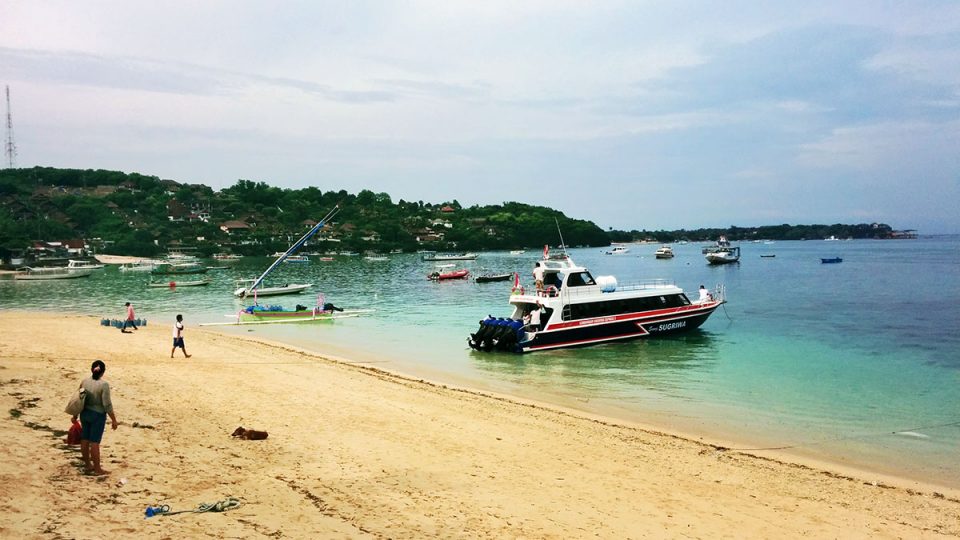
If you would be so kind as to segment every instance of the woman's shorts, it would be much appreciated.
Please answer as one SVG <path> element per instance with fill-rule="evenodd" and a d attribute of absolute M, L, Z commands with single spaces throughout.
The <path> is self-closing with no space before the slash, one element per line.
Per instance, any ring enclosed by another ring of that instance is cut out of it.
<path fill-rule="evenodd" d="M 106 424 L 107 414 L 98 412 L 91 409 L 84 409 L 79 416 L 82 428 L 81 435 L 81 440 L 85 440 L 90 442 L 100 444 Z"/>
<path fill-rule="evenodd" d="M 184 348 L 184 340 L 181 336 L 180 338 L 173 338 L 173 348 Z"/>

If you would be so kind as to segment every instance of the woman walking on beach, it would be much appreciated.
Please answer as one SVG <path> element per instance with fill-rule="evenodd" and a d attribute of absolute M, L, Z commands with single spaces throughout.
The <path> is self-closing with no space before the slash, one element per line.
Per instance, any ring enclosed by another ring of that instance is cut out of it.
<path fill-rule="evenodd" d="M 109 383 L 102 379 L 106 369 L 103 361 L 97 360 L 91 364 L 91 376 L 83 380 L 81 385 L 85 391 L 86 395 L 84 409 L 79 416 L 82 428 L 81 441 L 81 451 L 86 473 L 97 475 L 105 475 L 110 473 L 101 467 L 100 454 L 100 444 L 106 424 L 106 419 L 109 414 L 112 429 L 116 430 L 118 426 L 111 399 Z M 77 419 L 76 415 L 73 420 Z"/>
<path fill-rule="evenodd" d="M 130 302 L 126 302 L 125 305 L 127 313 L 126 318 L 121 329 L 122 333 L 131 333 L 126 330 L 128 326 L 132 326 L 134 330 L 139 330 L 135 322 L 135 315 L 133 306 Z"/>

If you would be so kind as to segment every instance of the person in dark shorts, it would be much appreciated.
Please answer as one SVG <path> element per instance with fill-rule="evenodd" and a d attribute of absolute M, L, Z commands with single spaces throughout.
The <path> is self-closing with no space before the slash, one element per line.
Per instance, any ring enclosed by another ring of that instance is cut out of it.
<path fill-rule="evenodd" d="M 181 313 L 176 316 L 176 321 L 173 328 L 173 346 L 170 357 L 173 358 L 175 350 L 179 347 L 183 351 L 185 358 L 189 358 L 192 356 L 186 353 L 183 336 L 184 325 L 182 324 L 183 319 Z"/>
<path fill-rule="evenodd" d="M 113 430 L 117 430 L 118 424 L 113 408 L 109 384 L 101 378 L 105 372 L 105 363 L 101 360 L 95 360 L 91 366 L 91 376 L 83 380 L 82 385 L 86 393 L 84 409 L 79 416 L 82 429 L 81 436 L 81 451 L 86 473 L 97 475 L 105 475 L 110 473 L 101 468 L 100 451 L 100 446 L 108 415 L 111 420 L 111 426 Z"/>
<path fill-rule="evenodd" d="M 134 330 L 139 330 L 135 322 L 135 316 L 134 309 L 130 302 L 126 302 L 125 305 L 127 313 L 126 318 L 121 329 L 122 333 L 132 333 L 127 331 L 128 326 L 132 326 Z"/>

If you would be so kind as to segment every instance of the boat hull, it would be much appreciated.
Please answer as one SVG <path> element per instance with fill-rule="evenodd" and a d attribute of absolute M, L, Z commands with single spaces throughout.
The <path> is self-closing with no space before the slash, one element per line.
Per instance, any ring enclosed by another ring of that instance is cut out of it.
<path fill-rule="evenodd" d="M 723 302 L 710 302 L 702 305 L 694 305 L 656 312 L 631 314 L 616 316 L 613 321 L 591 323 L 583 321 L 573 321 L 550 326 L 544 330 L 532 334 L 534 338 L 519 343 L 520 352 L 525 352 L 585 346 L 609 342 L 622 341 L 685 332 L 699 328 Z"/>
<path fill-rule="evenodd" d="M 84 270 L 77 269 L 63 272 L 54 272 L 46 273 L 40 272 L 17 274 L 13 277 L 16 280 L 30 281 L 49 280 L 55 280 L 72 279 L 88 277 L 92 274 L 93 270 L 88 269 Z"/>
<path fill-rule="evenodd" d="M 514 276 L 511 274 L 504 274 L 500 275 L 479 276 L 474 279 L 478 283 L 497 282 L 502 281 L 506 281 L 510 280 Z"/>

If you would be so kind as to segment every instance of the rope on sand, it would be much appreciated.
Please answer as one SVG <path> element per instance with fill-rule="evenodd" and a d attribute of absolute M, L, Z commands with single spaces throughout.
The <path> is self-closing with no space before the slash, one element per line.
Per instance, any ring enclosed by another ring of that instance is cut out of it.
<path fill-rule="evenodd" d="M 155 516 L 166 516 L 184 513 L 223 512 L 237 508 L 241 505 L 241 501 L 233 496 L 210 504 L 205 504 L 201 503 L 198 507 L 194 509 L 171 512 L 169 505 L 160 505 L 148 507 L 145 513 L 147 518 Z"/>

